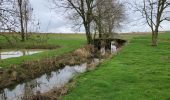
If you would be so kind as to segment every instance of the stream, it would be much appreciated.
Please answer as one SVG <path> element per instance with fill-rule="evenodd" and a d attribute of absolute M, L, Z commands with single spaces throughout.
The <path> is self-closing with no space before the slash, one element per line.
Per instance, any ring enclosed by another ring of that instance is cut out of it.
<path fill-rule="evenodd" d="M 48 92 L 53 89 L 58 88 L 60 88 L 64 86 L 76 75 L 86 72 L 89 68 L 89 64 L 85 63 L 82 64 L 73 66 L 66 66 L 63 68 L 56 71 L 53 71 L 48 74 L 47 73 L 42 75 L 39 77 L 29 81 L 21 84 L 17 84 L 15 87 L 11 88 L 5 88 L 1 90 L 0 91 L 0 100 L 24 100 L 24 98 L 30 97 L 37 94 L 38 93 L 44 93 Z M 43 52 L 43 50 L 36 50 L 30 51 L 32 50 L 28 50 L 24 51 L 16 51 L 4 52 L 0 51 L 0 59 L 5 59 L 14 57 L 18 57 L 26 55 L 29 55 L 41 52 Z M 93 58 L 93 59 L 90 63 L 91 66 L 97 66 L 102 60 L 103 59 L 99 60 L 98 58 Z M 112 54 L 114 54 L 117 52 L 116 47 L 112 46 L 111 51 L 112 49 Z"/>
<path fill-rule="evenodd" d="M 6 88 L 0 91 L 0 100 L 22 100 L 26 95 L 27 97 L 30 96 L 35 95 L 37 92 L 44 93 L 49 91 L 54 88 L 58 88 L 62 87 L 70 81 L 74 76 L 78 74 L 83 73 L 87 70 L 87 65 L 85 62 L 84 64 L 72 66 L 65 66 L 64 68 L 57 71 L 53 71 L 49 74 L 45 74 L 38 78 L 37 78 L 25 83 L 19 84 L 14 88 L 10 89 L 11 88 Z"/>

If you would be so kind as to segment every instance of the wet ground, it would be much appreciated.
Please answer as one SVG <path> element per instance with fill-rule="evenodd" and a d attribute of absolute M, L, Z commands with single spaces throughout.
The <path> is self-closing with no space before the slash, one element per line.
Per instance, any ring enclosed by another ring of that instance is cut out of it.
<path fill-rule="evenodd" d="M 101 62 L 103 58 L 101 58 L 93 54 L 99 54 L 97 53 L 98 51 L 94 53 L 95 50 L 93 50 L 94 48 L 90 46 L 86 46 L 84 47 L 79 49 L 74 51 L 74 52 L 67 54 L 63 56 L 49 59 L 45 59 L 41 61 L 36 61 L 26 62 L 22 64 L 19 71 L 13 67 L 10 69 L 5 70 L 1 72 L 1 81 L 0 100 L 32 100 L 30 99 L 24 99 L 34 96 L 38 94 L 42 94 L 46 93 L 53 94 L 49 91 L 53 91 L 53 89 L 59 88 L 59 89 L 63 87 L 77 74 L 83 73 L 87 70 L 92 70 Z M 15 85 L 15 87 L 11 88 L 8 87 L 15 84 L 13 83 L 20 83 L 20 81 L 25 81 L 25 79 L 27 82 L 20 84 Z M 106 58 L 108 58 L 110 54 L 110 53 L 106 54 Z M 64 66 L 67 65 L 72 65 L 74 64 L 76 66 Z M 51 74 L 44 74 L 42 73 L 47 73 L 48 72 Z M 33 80 L 29 81 L 26 79 L 32 79 Z M 4 83 L 10 83 L 6 85 Z M 59 69 L 57 68 L 63 68 L 61 69 L 57 70 Z M 37 76 L 42 75 L 39 77 Z M 49 97 L 49 95 L 46 96 Z M 53 71 L 56 70 L 58 71 Z M 3 88 L 6 87 L 8 88 Z"/>
<path fill-rule="evenodd" d="M 28 82 L 22 84 L 18 84 L 15 88 L 11 89 L 10 88 L 6 88 L 0 91 L 0 100 L 23 100 L 23 98 L 27 98 L 33 96 L 34 94 L 35 96 L 37 92 L 44 93 L 49 91 L 54 88 L 60 88 L 62 87 L 70 81 L 74 76 L 74 75 L 79 74 L 85 72 L 87 68 L 87 64 L 85 63 L 81 65 L 69 66 L 65 66 L 64 68 L 57 71 L 53 71 L 49 74 L 45 74 L 38 78 L 32 80 Z"/>
<path fill-rule="evenodd" d="M 27 55 L 31 55 L 37 53 L 39 53 L 44 51 L 46 50 L 38 49 L 26 49 L 24 50 L 14 50 L 10 51 L 8 50 L 4 50 L 0 51 L 0 59 L 6 59 L 10 58 L 19 57 Z"/>

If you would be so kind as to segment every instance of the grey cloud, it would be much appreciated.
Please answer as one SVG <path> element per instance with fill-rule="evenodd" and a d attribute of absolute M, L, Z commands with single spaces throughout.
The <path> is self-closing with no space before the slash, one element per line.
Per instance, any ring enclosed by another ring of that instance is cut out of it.
<path fill-rule="evenodd" d="M 50 32 L 55 33 L 68 32 L 70 32 L 68 33 L 73 32 L 68 26 L 70 26 L 68 22 L 65 18 L 61 13 L 57 13 L 53 10 L 49 9 L 50 2 L 49 4 L 48 0 L 30 0 L 30 1 L 33 6 L 34 10 L 34 14 L 36 17 L 40 22 L 40 32 Z"/>
<path fill-rule="evenodd" d="M 66 32 L 67 33 L 74 32 L 71 28 L 72 25 L 71 24 L 68 20 L 61 12 L 65 11 L 60 9 L 60 12 L 57 13 L 53 10 L 51 10 L 47 7 L 50 7 L 50 2 L 49 4 L 48 0 L 30 0 L 30 1 L 32 4 L 34 9 L 34 13 L 37 19 L 39 19 L 41 24 L 40 23 L 40 28 L 41 28 L 40 32 L 47 32 L 58 33 L 62 33 Z M 129 32 L 146 31 L 150 31 L 149 27 L 147 25 L 142 23 L 142 21 L 134 21 L 132 20 L 140 18 L 140 15 L 137 13 L 133 13 L 131 10 L 130 12 L 128 11 L 129 16 L 128 21 L 126 21 L 123 25 L 122 29 L 119 31 L 124 32 Z M 162 29 L 161 27 L 161 30 L 170 30 L 170 22 L 165 22 L 160 26 L 165 27 Z M 82 33 L 83 29 L 83 27 L 81 31 Z M 125 0 L 120 0 L 123 1 Z M 130 1 L 132 0 L 128 0 Z"/>

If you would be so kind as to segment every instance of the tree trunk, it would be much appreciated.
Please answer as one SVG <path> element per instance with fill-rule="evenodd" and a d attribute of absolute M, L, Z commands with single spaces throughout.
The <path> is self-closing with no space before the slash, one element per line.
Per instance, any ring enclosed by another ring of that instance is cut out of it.
<path fill-rule="evenodd" d="M 98 14 L 99 18 L 98 22 L 99 21 L 98 23 L 98 26 L 99 30 L 98 28 L 99 32 L 99 38 L 102 38 L 102 32 L 101 19 L 101 12 L 99 8 L 99 16 Z"/>
<path fill-rule="evenodd" d="M 28 16 L 27 12 L 28 14 L 27 8 L 27 4 L 25 3 L 24 5 L 25 9 L 24 7 L 25 12 L 24 10 L 24 15 L 25 27 L 24 25 L 25 29 L 25 39 L 28 40 L 28 31 L 27 33 L 28 27 Z"/>
<path fill-rule="evenodd" d="M 102 38 L 102 29 L 101 24 L 98 26 L 99 30 L 98 28 L 99 32 L 99 38 Z"/>
<path fill-rule="evenodd" d="M 158 33 L 158 29 L 155 29 L 154 33 L 153 31 L 152 34 L 152 46 L 157 46 Z"/>
<path fill-rule="evenodd" d="M 152 46 L 157 46 L 157 42 L 156 38 L 155 33 L 152 35 Z"/>
<path fill-rule="evenodd" d="M 25 37 L 27 41 L 28 39 L 28 23 L 26 19 L 25 21 Z"/>
<path fill-rule="evenodd" d="M 111 38 L 113 34 L 112 33 L 112 28 L 110 24 L 109 26 L 109 30 L 108 37 L 111 36 Z"/>
<path fill-rule="evenodd" d="M 92 39 L 90 31 L 90 25 L 85 24 L 84 26 L 85 26 L 86 35 L 87 41 L 87 43 L 90 44 L 92 43 Z"/>
<path fill-rule="evenodd" d="M 23 24 L 23 18 L 21 14 L 20 24 L 21 22 L 21 37 L 22 37 L 21 41 L 24 42 L 25 40 L 25 34 Z"/>
<path fill-rule="evenodd" d="M 101 22 L 101 18 L 100 17 L 96 19 L 95 18 L 95 22 L 96 22 L 99 35 L 99 38 L 102 38 L 102 29 Z"/>
<path fill-rule="evenodd" d="M 23 19 L 22 6 L 22 0 L 18 0 L 18 2 L 20 13 L 20 20 L 21 34 L 21 41 L 24 42 L 25 40 L 25 36 L 23 23 Z"/>

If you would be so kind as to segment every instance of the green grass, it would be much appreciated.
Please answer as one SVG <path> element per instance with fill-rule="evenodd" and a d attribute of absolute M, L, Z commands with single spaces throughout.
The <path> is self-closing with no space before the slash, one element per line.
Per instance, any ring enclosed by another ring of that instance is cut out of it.
<path fill-rule="evenodd" d="M 97 70 L 88 72 L 79 76 L 75 79 L 75 87 L 71 88 L 68 94 L 61 99 L 66 100 L 170 100 L 170 34 L 161 34 L 160 37 L 159 41 L 159 45 L 156 47 L 151 47 L 150 44 L 150 36 L 145 36 L 133 37 L 120 53 L 111 59 L 107 60 L 98 67 Z"/>
<path fill-rule="evenodd" d="M 0 46 L 3 46 L 3 48 L 12 49 L 22 49 L 29 46 L 38 46 L 36 45 L 46 46 L 50 45 L 55 46 L 61 46 L 61 47 L 56 49 L 50 50 L 44 52 L 31 55 L 27 56 L 24 56 L 16 58 L 12 58 L 1 60 L 0 61 L 0 67 L 6 68 L 12 65 L 20 65 L 22 62 L 30 60 L 36 60 L 46 58 L 48 58 L 61 55 L 72 51 L 86 43 L 86 40 L 84 35 L 72 34 L 49 34 L 48 36 L 49 40 L 48 38 L 47 42 L 39 43 L 36 41 L 28 40 L 27 42 L 23 43 L 19 42 L 19 41 L 14 44 L 16 44 L 15 46 L 11 46 L 11 45 L 7 43 L 3 37 L 0 37 Z M 35 34 L 34 37 L 36 37 Z M 43 36 L 42 34 L 41 36 Z"/>

